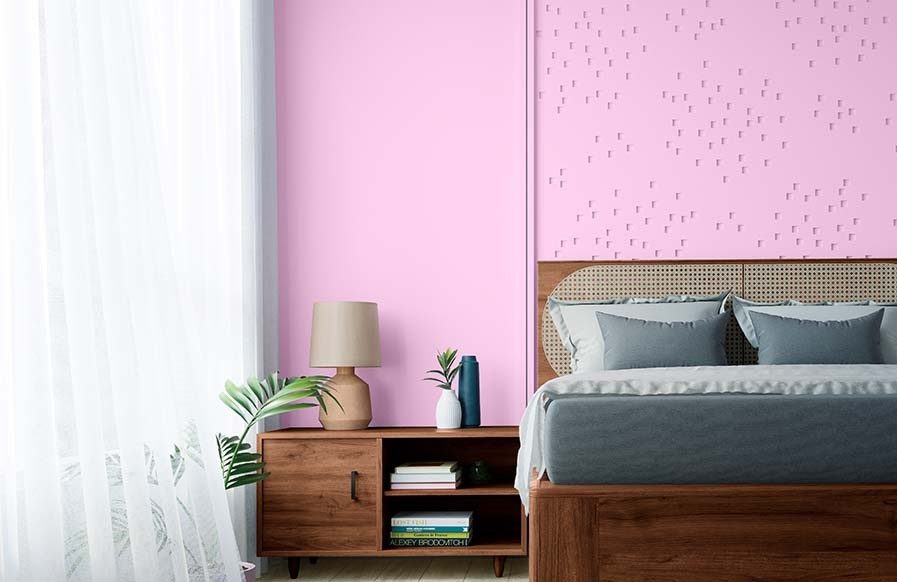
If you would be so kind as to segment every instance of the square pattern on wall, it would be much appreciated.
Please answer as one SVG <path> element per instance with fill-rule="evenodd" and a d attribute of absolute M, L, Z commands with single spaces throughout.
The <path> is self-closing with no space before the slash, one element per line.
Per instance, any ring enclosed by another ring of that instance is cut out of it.
<path fill-rule="evenodd" d="M 558 0 L 536 3 L 536 252 L 539 260 L 825 257 L 893 257 L 897 227 L 897 4 L 884 0 L 687 0 L 668 2 Z"/>

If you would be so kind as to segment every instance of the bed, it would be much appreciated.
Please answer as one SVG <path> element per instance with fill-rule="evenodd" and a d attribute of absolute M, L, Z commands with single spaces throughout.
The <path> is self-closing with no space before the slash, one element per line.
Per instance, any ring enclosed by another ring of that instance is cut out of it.
<path fill-rule="evenodd" d="M 545 306 L 549 295 L 567 300 L 599 300 L 619 297 L 717 293 L 726 289 L 753 300 L 849 301 L 871 299 L 885 304 L 897 301 L 897 260 L 653 262 L 547 262 L 538 264 L 538 390 L 522 419 L 517 484 L 530 515 L 530 581 L 681 580 L 897 580 L 897 404 L 897 364 L 757 366 L 757 352 L 733 319 L 725 333 L 725 352 L 731 365 L 570 373 L 569 359 Z"/>

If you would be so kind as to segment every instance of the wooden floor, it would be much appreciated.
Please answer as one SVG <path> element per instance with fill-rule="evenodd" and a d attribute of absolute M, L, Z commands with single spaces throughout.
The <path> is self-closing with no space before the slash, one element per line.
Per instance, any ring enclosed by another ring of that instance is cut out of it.
<path fill-rule="evenodd" d="M 519 582 L 528 580 L 526 558 L 508 558 L 503 578 L 494 578 L 492 558 L 321 558 L 314 566 L 306 559 L 302 560 L 298 580 L 312 582 L 335 582 L 368 581 L 386 582 L 397 581 L 438 582 L 486 581 L 508 581 Z M 265 575 L 259 578 L 259 582 L 290 582 L 285 559 L 271 559 L 269 570 Z"/>

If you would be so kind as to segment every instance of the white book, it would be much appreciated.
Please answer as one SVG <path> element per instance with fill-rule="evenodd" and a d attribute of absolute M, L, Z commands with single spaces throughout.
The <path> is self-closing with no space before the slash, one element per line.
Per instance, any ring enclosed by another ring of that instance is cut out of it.
<path fill-rule="evenodd" d="M 458 463 L 453 461 L 447 462 L 434 462 L 412 463 L 404 463 L 395 467 L 395 473 L 402 474 L 406 473 L 435 474 L 451 473 L 457 470 Z"/>
<path fill-rule="evenodd" d="M 455 526 L 468 527 L 471 525 L 472 511 L 444 512 L 418 512 L 404 511 L 396 514 L 391 518 L 391 526 Z"/>
<path fill-rule="evenodd" d="M 460 484 L 456 481 L 448 483 L 391 483 L 391 490 L 414 490 L 437 489 L 457 489 Z"/>
<path fill-rule="evenodd" d="M 460 472 L 452 473 L 392 473 L 389 480 L 393 483 L 452 483 L 460 479 Z"/>

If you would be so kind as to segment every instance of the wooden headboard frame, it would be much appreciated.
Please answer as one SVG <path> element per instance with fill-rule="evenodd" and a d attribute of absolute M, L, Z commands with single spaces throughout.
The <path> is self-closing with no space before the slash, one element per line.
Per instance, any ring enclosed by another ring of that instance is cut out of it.
<path fill-rule="evenodd" d="M 537 266 L 536 361 L 538 386 L 566 371 L 556 356 L 554 368 L 546 355 L 545 338 L 553 339 L 552 346 L 556 355 L 557 334 L 545 308 L 548 296 L 554 294 L 565 299 L 581 300 L 633 296 L 662 296 L 670 294 L 710 294 L 730 289 L 740 296 L 759 301 L 775 301 L 791 298 L 803 301 L 844 301 L 868 299 L 884 302 L 897 302 L 897 259 L 804 259 L 758 260 L 636 261 L 540 261 Z M 751 354 L 745 352 L 744 357 L 749 361 Z"/>

